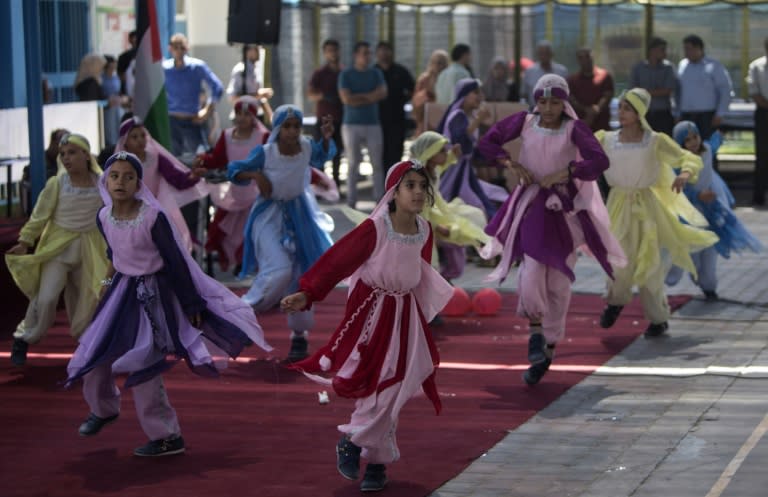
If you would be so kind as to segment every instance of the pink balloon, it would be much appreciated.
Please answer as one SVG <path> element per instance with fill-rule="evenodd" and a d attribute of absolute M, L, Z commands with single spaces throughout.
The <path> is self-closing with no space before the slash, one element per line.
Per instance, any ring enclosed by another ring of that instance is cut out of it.
<path fill-rule="evenodd" d="M 472 306 L 475 314 L 482 316 L 489 316 L 496 315 L 498 312 L 502 302 L 502 296 L 498 291 L 492 288 L 484 288 L 477 292 L 472 299 Z"/>
<path fill-rule="evenodd" d="M 468 293 L 462 288 L 454 286 L 453 295 L 442 311 L 441 314 L 445 316 L 449 316 L 454 317 L 463 316 L 469 313 L 472 307 L 472 304 Z"/>

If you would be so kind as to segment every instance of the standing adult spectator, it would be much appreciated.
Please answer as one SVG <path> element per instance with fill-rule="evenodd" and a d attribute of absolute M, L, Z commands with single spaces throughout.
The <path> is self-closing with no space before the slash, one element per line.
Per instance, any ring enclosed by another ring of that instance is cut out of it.
<path fill-rule="evenodd" d="M 136 56 L 138 47 L 137 44 L 137 34 L 135 30 L 128 33 L 128 40 L 130 48 L 120 54 L 117 60 L 117 74 L 121 82 L 121 94 L 125 95 L 128 94 L 126 86 L 126 76 L 129 67 Z"/>
<path fill-rule="evenodd" d="M 378 201 L 384 194 L 384 181 L 383 168 L 381 164 L 383 140 L 380 123 L 378 103 L 387 96 L 387 89 L 384 77 L 379 69 L 371 66 L 371 56 L 370 43 L 360 40 L 354 45 L 352 67 L 342 70 L 339 76 L 339 94 L 343 105 L 342 138 L 347 152 L 348 164 L 348 189 L 347 204 L 354 209 L 357 201 L 357 184 L 359 177 L 359 167 L 362 160 L 362 146 L 366 146 L 373 170 L 373 184 L 374 200 Z"/>
<path fill-rule="evenodd" d="M 235 102 L 240 96 L 249 95 L 259 99 L 260 107 L 258 112 L 259 118 L 268 125 L 271 125 L 272 115 L 272 110 L 268 100 L 272 98 L 274 93 L 273 89 L 263 87 L 263 83 L 259 78 L 258 70 L 259 70 L 260 51 L 261 46 L 253 44 L 245 44 L 242 48 L 242 60 L 235 64 L 232 69 L 230 79 L 226 89 L 226 92 L 231 102 Z"/>
<path fill-rule="evenodd" d="M 677 87 L 677 78 L 675 69 L 672 63 L 666 59 L 667 55 L 667 41 L 658 37 L 652 37 L 648 44 L 646 55 L 646 60 L 637 63 L 632 69 L 630 79 L 629 88 L 639 87 L 647 90 L 652 97 L 649 109 L 645 117 L 653 130 L 672 136 L 672 130 L 675 124 L 672 112 L 672 97 Z"/>
<path fill-rule="evenodd" d="M 427 103 L 431 103 L 436 101 L 435 87 L 438 76 L 449 65 L 449 57 L 447 52 L 443 50 L 435 50 L 431 55 L 426 70 L 417 79 L 412 100 L 414 120 L 416 124 L 416 128 L 414 136 L 418 136 L 423 132 L 427 130 L 425 126 L 425 108 Z"/>
<path fill-rule="evenodd" d="M 105 55 L 106 64 L 102 76 L 102 89 L 106 98 L 109 100 L 109 105 L 103 111 L 104 136 L 106 149 L 112 148 L 117 142 L 119 135 L 119 128 L 123 111 L 121 104 L 121 81 L 119 77 L 116 73 L 116 61 L 114 57 L 110 55 Z"/>
<path fill-rule="evenodd" d="M 384 177 L 390 166 L 402 161 L 404 144 L 406 133 L 406 117 L 404 107 L 413 94 L 415 82 L 410 72 L 403 66 L 394 61 L 394 51 L 390 42 L 380 41 L 376 49 L 376 66 L 384 76 L 387 89 L 387 96 L 379 102 L 379 115 L 383 138 L 382 166 Z"/>
<path fill-rule="evenodd" d="M 204 131 L 204 125 L 210 113 L 214 111 L 216 102 L 221 98 L 223 91 L 222 83 L 204 61 L 188 56 L 188 40 L 183 34 L 178 33 L 171 36 L 169 48 L 172 57 L 163 61 L 172 143 L 172 153 L 177 157 L 185 157 L 194 158 L 200 146 L 207 149 L 207 137 Z M 206 105 L 200 108 L 200 92 L 204 81 L 210 93 Z"/>
<path fill-rule="evenodd" d="M 104 56 L 95 53 L 91 53 L 86 55 L 81 59 L 74 83 L 74 89 L 79 101 L 83 101 L 106 100 L 106 95 L 102 87 L 102 81 L 103 71 L 106 64 L 106 60 Z"/>
<path fill-rule="evenodd" d="M 536 62 L 523 73 L 523 81 L 520 96 L 526 99 L 526 103 L 533 108 L 536 103 L 533 96 L 534 87 L 540 78 L 546 74 L 555 74 L 568 79 L 568 69 L 563 65 L 554 61 L 554 55 L 551 42 L 547 40 L 540 40 L 536 46 Z"/>
<path fill-rule="evenodd" d="M 455 87 L 459 80 L 474 77 L 471 68 L 471 50 L 469 46 L 465 44 L 456 44 L 451 51 L 451 57 L 452 63 L 444 70 L 439 75 L 435 86 L 436 96 L 436 101 L 441 104 L 450 105 L 453 100 Z"/>
<path fill-rule="evenodd" d="M 340 62 L 340 49 L 339 42 L 334 39 L 328 39 L 323 42 L 322 49 L 325 64 L 313 72 L 308 85 L 308 99 L 316 103 L 315 116 L 316 114 L 315 139 L 319 140 L 322 136 L 322 117 L 330 115 L 333 120 L 334 133 L 333 138 L 337 148 L 337 152 L 332 161 L 332 175 L 337 186 L 341 185 L 340 174 L 340 168 L 341 154 L 343 150 L 343 141 L 341 135 L 341 129 L 343 113 L 343 106 L 339 95 L 338 80 L 341 69 Z"/>
<path fill-rule="evenodd" d="M 748 85 L 749 93 L 756 105 L 754 117 L 754 129 L 755 153 L 756 151 L 753 197 L 753 205 L 765 206 L 765 192 L 768 187 L 768 56 L 768 36 L 764 41 L 764 49 L 767 55 L 758 58 L 750 63 L 746 81 Z"/>
<path fill-rule="evenodd" d="M 704 41 L 698 36 L 693 34 L 685 37 L 683 43 L 685 58 L 680 61 L 678 68 L 679 85 L 676 93 L 677 113 L 681 120 L 693 121 L 697 126 L 703 139 L 709 139 L 713 132 L 721 125 L 723 116 L 727 112 L 730 102 L 732 90 L 732 85 L 730 77 L 724 66 L 719 62 L 705 55 L 704 50 Z"/>
<path fill-rule="evenodd" d="M 579 117 L 585 121 L 593 131 L 610 129 L 610 103 L 614 93 L 614 81 L 608 70 L 595 66 L 591 49 L 586 46 L 577 51 L 577 58 L 580 70 L 568 77 L 571 102 Z"/>
<path fill-rule="evenodd" d="M 510 80 L 510 70 L 507 61 L 502 57 L 494 57 L 492 61 L 486 78 L 483 82 L 481 87 L 485 101 L 494 102 L 515 102 L 519 100 L 519 94 L 516 83 Z"/>

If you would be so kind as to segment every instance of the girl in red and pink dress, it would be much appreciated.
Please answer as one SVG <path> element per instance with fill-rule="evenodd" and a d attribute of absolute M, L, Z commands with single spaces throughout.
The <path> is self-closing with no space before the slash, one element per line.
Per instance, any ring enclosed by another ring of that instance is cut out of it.
<path fill-rule="evenodd" d="M 573 270 L 580 248 L 593 255 L 610 277 L 614 265 L 623 266 L 627 262 L 620 245 L 610 232 L 608 214 L 595 181 L 609 167 L 609 160 L 587 125 L 579 120 L 568 101 L 569 89 L 566 80 L 550 73 L 540 78 L 534 89 L 536 106 L 532 112 L 520 112 L 498 122 L 480 140 L 479 149 L 488 160 L 508 167 L 521 180 L 485 230 L 493 238 L 480 253 L 486 259 L 501 254 L 501 262 L 486 281 L 502 281 L 516 262 L 520 263 L 518 274 L 518 314 L 529 320 L 530 331 L 528 357 L 531 366 L 522 376 L 529 386 L 538 383 L 551 365 L 556 344 L 564 338 L 567 313 L 571 296 L 571 285 L 575 278 Z M 522 145 L 518 163 L 512 161 L 501 145 L 520 137 Z"/>
<path fill-rule="evenodd" d="M 435 382 L 436 369 L 440 360 L 428 324 L 452 297 L 452 288 L 430 264 L 432 254 L 433 236 L 429 223 L 417 214 L 434 195 L 425 169 L 418 161 L 404 161 L 390 168 L 386 180 L 387 192 L 369 218 L 331 247 L 299 281 L 299 292 L 283 298 L 280 307 L 289 312 L 300 311 L 325 298 L 340 281 L 349 278 L 349 295 L 344 319 L 327 344 L 310 357 L 291 366 L 319 383 L 332 386 L 339 396 L 357 399 L 349 422 L 338 427 L 343 434 L 337 445 L 337 468 L 347 479 L 358 479 L 361 456 L 369 460 L 360 489 L 364 491 L 381 490 L 386 484 L 385 466 L 399 458 L 395 435 L 399 412 L 408 400 L 423 391 L 439 413 L 441 406 Z M 318 375 L 324 372 L 332 373 L 331 379 Z"/>
<path fill-rule="evenodd" d="M 210 186 L 211 201 L 216 207 L 214 218 L 209 225 L 205 249 L 209 252 L 217 252 L 219 264 L 222 270 L 226 272 L 233 261 L 236 265 L 242 258 L 245 225 L 251 208 L 259 192 L 255 184 L 239 185 L 227 182 Z M 218 169 L 226 171 L 229 162 L 246 159 L 251 151 L 257 146 L 266 143 L 270 133 L 258 118 L 259 102 L 256 98 L 247 95 L 239 98 L 234 105 L 234 126 L 225 130 L 211 152 L 199 156 L 195 163 L 195 167 L 211 170 Z"/>

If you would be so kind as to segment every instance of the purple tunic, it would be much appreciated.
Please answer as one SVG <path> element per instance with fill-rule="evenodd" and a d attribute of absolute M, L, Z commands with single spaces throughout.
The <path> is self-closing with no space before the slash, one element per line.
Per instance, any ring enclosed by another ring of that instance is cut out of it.
<path fill-rule="evenodd" d="M 209 277 L 183 253 L 165 214 L 144 202 L 136 219 L 129 221 L 115 220 L 107 206 L 99 212 L 98 224 L 108 244 L 108 254 L 116 270 L 112 283 L 99 305 L 92 322 L 81 338 L 80 344 L 68 366 L 68 385 L 101 364 L 111 364 L 113 374 L 127 373 L 126 386 L 136 385 L 154 377 L 183 359 L 196 374 L 215 376 L 227 361 L 214 361 L 228 355 L 235 358 L 251 341 L 266 350 L 270 350 L 251 308 L 218 282 Z M 193 327 L 188 317 L 197 314 L 202 318 L 200 328 Z"/>
<path fill-rule="evenodd" d="M 566 119 L 558 130 L 539 127 L 539 115 L 521 111 L 497 123 L 482 137 L 478 149 L 491 162 L 508 157 L 502 145 L 519 137 L 523 141 L 519 161 L 533 176 L 534 183 L 516 188 L 486 228 L 486 232 L 495 238 L 484 250 L 484 255 L 491 256 L 502 253 L 502 262 L 488 279 L 503 280 L 512 264 L 527 255 L 543 264 L 560 270 L 573 281 L 575 276 L 566 259 L 579 246 L 586 245 L 608 274 L 612 275 L 612 263 L 623 263 L 624 256 L 609 230 L 607 212 L 594 182 L 609 165 L 608 158 L 588 127 L 581 121 Z M 567 182 L 548 188 L 541 187 L 537 182 L 548 175 L 562 170 L 572 165 L 572 176 Z"/>

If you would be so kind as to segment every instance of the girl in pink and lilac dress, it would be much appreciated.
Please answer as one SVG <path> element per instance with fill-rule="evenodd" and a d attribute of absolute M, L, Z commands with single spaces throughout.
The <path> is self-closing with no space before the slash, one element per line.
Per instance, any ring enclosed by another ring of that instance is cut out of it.
<path fill-rule="evenodd" d="M 452 288 L 430 264 L 432 254 L 433 236 L 429 223 L 418 215 L 433 195 L 425 168 L 418 161 L 405 161 L 391 167 L 386 178 L 387 192 L 369 218 L 331 247 L 299 281 L 299 292 L 285 297 L 280 304 L 288 312 L 300 311 L 323 299 L 342 279 L 349 278 L 349 296 L 343 321 L 327 344 L 307 359 L 291 366 L 319 383 L 332 386 L 339 396 L 356 399 L 355 409 L 349 422 L 338 427 L 343 434 L 337 445 L 337 468 L 347 479 L 358 479 L 361 456 L 369 460 L 360 489 L 364 491 L 381 490 L 386 483 L 385 466 L 399 458 L 395 435 L 399 412 L 408 400 L 423 391 L 439 413 L 441 406 L 434 377 L 440 358 L 427 323 L 434 318 L 452 296 Z M 333 378 L 327 379 L 314 373 L 330 372 Z"/>
<path fill-rule="evenodd" d="M 501 254 L 501 262 L 489 276 L 488 281 L 504 280 L 513 264 L 520 261 L 518 276 L 518 314 L 528 319 L 530 324 L 528 359 L 532 365 L 524 374 L 524 380 L 530 385 L 538 383 L 551 364 L 556 344 L 563 339 L 578 249 L 583 246 L 596 258 L 608 275 L 612 274 L 614 264 L 620 266 L 626 263 L 623 251 L 609 229 L 608 215 L 595 181 L 609 165 L 609 160 L 587 125 L 579 120 L 568 102 L 569 88 L 563 77 L 549 74 L 541 77 L 534 90 L 536 105 L 533 111 L 514 114 L 494 125 L 480 142 L 479 148 L 488 160 L 509 167 L 521 182 L 486 228 L 486 232 L 493 237 L 480 253 L 486 259 Z M 518 163 L 512 162 L 502 147 L 504 143 L 519 137 L 523 141 Z"/>
<path fill-rule="evenodd" d="M 246 345 L 254 343 L 267 351 L 271 350 L 251 308 L 222 285 L 206 275 L 186 252 L 177 233 L 162 208 L 142 180 L 143 167 L 137 157 L 127 152 L 119 152 L 107 160 L 99 188 L 105 206 L 99 211 L 97 222 L 107 242 L 111 265 L 104 281 L 101 301 L 68 366 L 67 386 L 82 378 L 84 396 L 91 412 L 79 429 L 80 436 L 92 436 L 117 419 L 120 411 L 120 393 L 115 384 L 114 375 L 127 374 L 125 387 L 131 387 L 140 425 L 151 441 L 133 452 L 138 456 L 161 456 L 184 452 L 184 445 L 175 411 L 170 405 L 163 384 L 161 374 L 183 359 L 194 373 L 205 376 L 216 376 L 226 364 L 225 356 L 236 357 Z"/>
<path fill-rule="evenodd" d="M 177 159 L 160 144 L 154 140 L 138 117 L 134 116 L 124 120 L 120 127 L 120 135 L 115 151 L 126 151 L 137 156 L 144 166 L 144 184 L 161 205 L 180 235 L 187 251 L 192 251 L 192 236 L 179 208 L 208 195 L 208 190 L 204 183 L 186 166 Z"/>
<path fill-rule="evenodd" d="M 214 218 L 209 225 L 205 249 L 209 252 L 217 252 L 220 268 L 225 272 L 233 261 L 236 265 L 242 258 L 245 225 L 249 212 L 257 197 L 259 192 L 255 184 L 241 185 L 228 182 L 209 186 L 211 199 L 216 208 Z M 198 168 L 226 170 L 229 162 L 237 160 L 244 160 L 255 147 L 266 142 L 270 133 L 258 118 L 259 102 L 255 97 L 243 96 L 236 101 L 234 108 L 234 126 L 224 131 L 212 151 L 198 157 L 195 166 Z"/>

